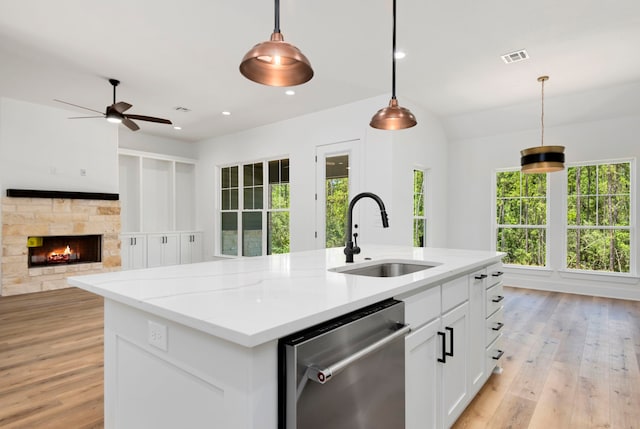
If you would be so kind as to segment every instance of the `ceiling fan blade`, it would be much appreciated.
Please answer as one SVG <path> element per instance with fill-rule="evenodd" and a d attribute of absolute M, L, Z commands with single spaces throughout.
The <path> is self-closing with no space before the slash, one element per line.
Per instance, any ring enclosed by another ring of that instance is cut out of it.
<path fill-rule="evenodd" d="M 92 116 L 74 117 L 70 117 L 67 119 L 78 119 L 95 118 L 103 118 L 106 116 L 102 115 L 100 116 Z"/>
<path fill-rule="evenodd" d="M 122 113 L 131 108 L 132 106 L 131 104 L 124 102 L 120 101 L 122 102 L 118 102 L 112 105 L 112 108 L 119 113 Z"/>
<path fill-rule="evenodd" d="M 54 99 L 54 101 L 69 105 L 83 109 L 91 111 L 97 113 L 104 114 L 104 112 L 101 112 L 96 110 L 81 106 L 75 104 L 60 100 L 56 99 Z"/>
<path fill-rule="evenodd" d="M 131 114 L 127 114 L 126 117 L 128 118 L 146 121 L 159 123 L 168 124 L 172 124 L 171 120 L 161 118 L 153 117 L 148 116 Z"/>
<path fill-rule="evenodd" d="M 124 117 L 122 121 L 123 124 L 130 129 L 130 130 L 135 131 L 139 130 L 139 126 L 127 117 Z"/>

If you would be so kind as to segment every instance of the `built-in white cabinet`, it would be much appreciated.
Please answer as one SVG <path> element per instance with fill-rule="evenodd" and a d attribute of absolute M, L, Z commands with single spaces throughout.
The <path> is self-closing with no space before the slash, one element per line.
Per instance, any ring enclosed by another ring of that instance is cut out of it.
<path fill-rule="evenodd" d="M 502 291 L 500 264 L 496 264 L 423 291 L 399 298 L 405 301 L 405 321 L 412 326 L 412 332 L 405 338 L 406 392 L 406 429 L 450 428 L 492 373 L 503 353 L 500 347 L 501 330 L 503 326 Z"/>
<path fill-rule="evenodd" d="M 202 233 L 196 232 L 190 232 L 180 234 L 180 264 L 186 264 L 200 262 L 202 261 L 203 250 L 202 239 Z"/>
<path fill-rule="evenodd" d="M 405 425 L 406 429 L 415 429 L 438 428 L 439 409 L 441 401 L 441 370 L 438 360 L 442 352 L 441 336 L 445 334 L 441 330 L 441 320 L 439 316 L 437 319 L 411 332 L 405 339 L 405 414 L 406 420 Z"/>
<path fill-rule="evenodd" d="M 196 230 L 195 207 L 195 170 L 196 160 L 124 149 L 119 149 L 119 189 L 121 205 L 122 233 L 147 232 L 151 233 Z"/>
<path fill-rule="evenodd" d="M 121 258 L 122 270 L 137 269 L 146 267 L 146 253 L 147 247 L 145 234 L 123 234 L 121 237 Z"/>
<path fill-rule="evenodd" d="M 179 241 L 180 237 L 178 234 L 148 234 L 147 239 L 147 267 L 150 268 L 161 266 L 176 265 L 180 263 L 180 245 Z"/>

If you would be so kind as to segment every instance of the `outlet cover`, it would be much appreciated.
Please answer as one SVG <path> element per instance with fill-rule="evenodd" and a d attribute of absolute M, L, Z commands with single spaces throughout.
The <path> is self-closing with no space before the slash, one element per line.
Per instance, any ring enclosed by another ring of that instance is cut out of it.
<path fill-rule="evenodd" d="M 166 326 L 152 321 L 148 321 L 148 343 L 153 346 L 163 351 L 167 351 L 167 328 Z"/>

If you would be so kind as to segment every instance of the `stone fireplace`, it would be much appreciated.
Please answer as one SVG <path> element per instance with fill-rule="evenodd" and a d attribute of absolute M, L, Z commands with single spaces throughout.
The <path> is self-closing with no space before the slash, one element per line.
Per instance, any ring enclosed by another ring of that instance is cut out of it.
<path fill-rule="evenodd" d="M 121 265 L 120 252 L 120 205 L 116 194 L 98 194 L 44 191 L 32 191 L 36 194 L 9 192 L 18 190 L 7 190 L 7 197 L 2 197 L 2 236 L 1 295 L 6 296 L 69 287 L 65 279 L 69 276 L 100 273 L 119 270 Z"/>

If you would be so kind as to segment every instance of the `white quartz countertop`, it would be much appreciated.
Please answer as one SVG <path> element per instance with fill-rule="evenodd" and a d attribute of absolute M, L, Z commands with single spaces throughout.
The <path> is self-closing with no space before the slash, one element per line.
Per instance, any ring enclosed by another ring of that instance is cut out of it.
<path fill-rule="evenodd" d="M 438 263 L 436 267 L 403 276 L 382 278 L 342 274 L 327 269 L 347 266 L 342 248 L 337 248 L 249 258 L 242 258 L 148 269 L 124 271 L 68 278 L 68 283 L 107 298 L 247 347 L 253 347 L 379 301 L 430 285 L 436 285 L 448 279 L 500 261 L 504 254 L 499 252 L 375 245 L 367 245 L 355 259 L 353 266 L 383 260 L 412 260 Z"/>

